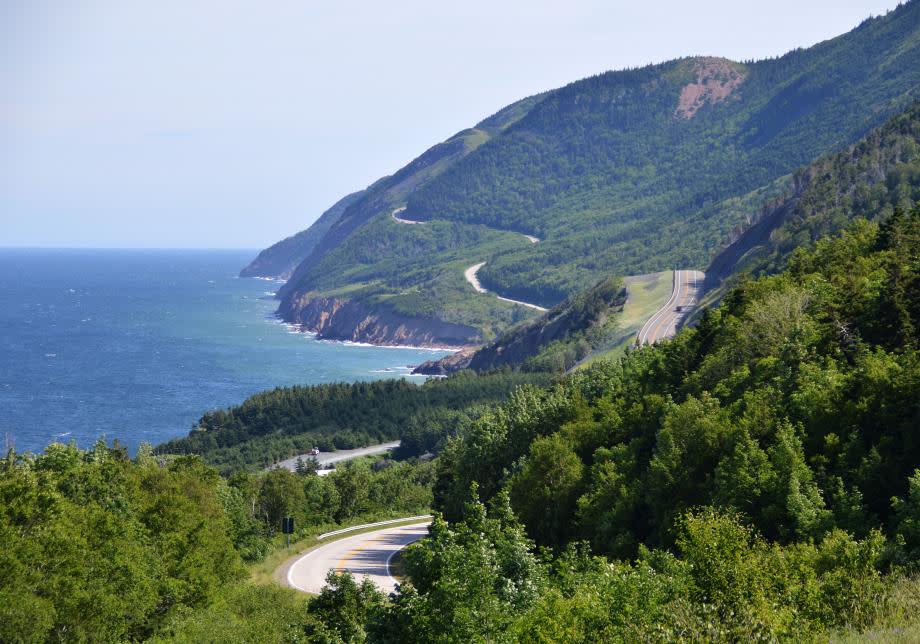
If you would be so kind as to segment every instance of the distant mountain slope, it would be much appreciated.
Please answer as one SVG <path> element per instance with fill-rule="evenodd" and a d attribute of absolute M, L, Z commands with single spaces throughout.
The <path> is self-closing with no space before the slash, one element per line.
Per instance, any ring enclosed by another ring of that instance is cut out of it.
<path fill-rule="evenodd" d="M 292 286 L 297 285 L 310 270 L 318 266 L 328 252 L 340 245 L 353 231 L 375 216 L 390 212 L 398 205 L 404 202 L 410 193 L 425 182 L 432 179 L 520 118 L 541 97 L 535 96 L 526 98 L 511 105 L 473 127 L 462 131 L 443 142 L 436 144 L 391 176 L 382 178 L 364 192 L 359 200 L 349 206 L 335 222 L 314 250 L 298 268 L 291 281 Z M 282 289 L 287 293 L 291 289 Z"/>
<path fill-rule="evenodd" d="M 606 73 L 554 91 L 503 135 L 409 196 L 406 215 L 412 219 L 437 218 L 529 232 L 545 240 L 540 246 L 508 254 L 488 264 L 480 274 L 484 285 L 511 297 L 552 304 L 605 273 L 636 274 L 673 267 L 705 267 L 714 249 L 734 224 L 719 207 L 723 201 L 767 184 L 824 153 L 848 145 L 920 94 L 920 4 L 913 2 L 835 39 L 773 59 L 743 65 L 716 58 L 684 59 L 636 70 Z"/>
<path fill-rule="evenodd" d="M 331 226 L 335 224 L 347 208 L 364 194 L 363 190 L 349 194 L 342 198 L 327 210 L 307 229 L 285 239 L 260 252 L 258 256 L 240 272 L 240 277 L 259 277 L 289 279 L 297 267 L 313 250 L 322 239 Z"/>
<path fill-rule="evenodd" d="M 477 350 L 426 363 L 416 369 L 416 373 L 443 374 L 465 369 L 483 372 L 503 367 L 522 368 L 526 371 L 565 372 L 610 338 L 618 328 L 618 318 L 628 295 L 621 279 L 607 278 L 585 292 L 576 294 L 538 318 L 523 323 L 505 332 L 492 342 Z"/>
<path fill-rule="evenodd" d="M 742 64 L 718 58 L 687 58 L 639 69 L 602 74 L 515 104 L 473 128 L 439 144 L 351 204 L 281 291 L 283 313 L 291 322 L 304 322 L 299 313 L 333 297 L 370 312 L 391 314 L 408 326 L 438 320 L 475 329 L 469 341 L 486 340 L 533 313 L 475 292 L 461 277 L 470 265 L 487 262 L 477 275 L 486 289 L 503 296 L 550 307 L 608 275 L 646 273 L 672 268 L 704 268 L 733 233 L 755 218 L 763 205 L 789 188 L 793 171 L 820 156 L 846 147 L 920 96 L 920 2 L 914 0 L 837 38 L 778 58 Z M 428 223 L 409 227 L 391 220 L 391 211 L 405 204 L 404 218 Z M 531 245 L 521 233 L 541 238 Z"/>
<path fill-rule="evenodd" d="M 766 205 L 755 223 L 744 231 L 739 238 L 716 256 L 706 274 L 716 283 L 735 272 L 742 271 L 761 273 L 782 270 L 793 250 L 810 245 L 820 238 L 843 230 L 857 215 L 875 220 L 889 217 L 896 207 L 908 211 L 920 198 L 920 101 L 902 113 L 897 115 L 842 152 L 826 156 L 795 173 L 790 191 Z"/>

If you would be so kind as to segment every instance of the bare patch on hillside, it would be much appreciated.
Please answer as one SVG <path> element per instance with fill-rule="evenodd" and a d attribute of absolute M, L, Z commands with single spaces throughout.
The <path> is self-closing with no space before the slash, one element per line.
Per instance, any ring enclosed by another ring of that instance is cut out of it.
<path fill-rule="evenodd" d="M 694 68 L 697 78 L 696 82 L 690 83 L 682 88 L 675 116 L 690 119 L 706 104 L 714 104 L 726 99 L 745 79 L 745 75 L 734 67 L 728 60 L 717 58 L 704 58 L 696 61 Z"/>

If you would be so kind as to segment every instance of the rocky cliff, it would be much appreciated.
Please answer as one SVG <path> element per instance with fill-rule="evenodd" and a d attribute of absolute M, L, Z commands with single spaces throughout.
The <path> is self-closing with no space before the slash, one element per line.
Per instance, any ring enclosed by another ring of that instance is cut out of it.
<path fill-rule="evenodd" d="M 440 320 L 406 316 L 380 307 L 372 307 L 363 302 L 337 297 L 314 296 L 308 294 L 283 300 L 278 312 L 286 322 L 299 325 L 304 331 L 315 332 L 321 339 L 360 342 L 383 345 L 399 345 L 429 347 L 456 347 L 480 344 L 482 340 L 476 329 L 463 325 L 444 322 Z"/>

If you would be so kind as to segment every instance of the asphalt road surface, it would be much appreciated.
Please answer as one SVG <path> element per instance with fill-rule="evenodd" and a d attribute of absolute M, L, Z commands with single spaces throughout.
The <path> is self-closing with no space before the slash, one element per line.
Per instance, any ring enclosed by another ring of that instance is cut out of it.
<path fill-rule="evenodd" d="M 324 545 L 305 554 L 289 566 L 286 576 L 287 584 L 295 589 L 314 594 L 318 594 L 325 584 L 325 578 L 330 570 L 351 572 L 359 582 L 364 577 L 368 578 L 384 592 L 394 592 L 397 581 L 391 576 L 390 561 L 397 552 L 412 543 L 427 536 L 427 529 L 430 518 L 422 522 L 377 530 L 344 538 Z"/>
<path fill-rule="evenodd" d="M 399 223 L 410 225 L 422 225 L 427 222 L 404 219 L 398 216 L 401 213 L 406 210 L 405 206 L 392 210 L 391 216 L 393 220 Z"/>
<path fill-rule="evenodd" d="M 471 284 L 476 291 L 480 293 L 489 293 L 489 291 L 482 286 L 478 279 L 477 273 L 487 262 L 482 262 L 469 267 L 465 270 L 464 275 L 467 282 Z M 545 312 L 549 309 L 533 304 L 496 295 L 497 299 L 511 303 L 520 305 L 537 310 L 541 312 Z"/>
<path fill-rule="evenodd" d="M 482 287 L 476 275 L 477 271 L 487 262 L 482 262 L 469 267 L 464 273 L 464 277 L 473 287 L 478 293 L 489 293 L 486 289 Z M 420 225 L 426 222 L 405 219 L 399 216 L 407 208 L 405 206 L 394 209 L 391 213 L 392 219 L 398 223 L 410 225 Z M 496 297 L 500 300 L 528 307 L 545 313 L 547 309 L 534 304 L 503 297 L 496 294 Z M 535 244 L 541 240 L 534 236 L 521 233 L 530 243 Z"/>
<path fill-rule="evenodd" d="M 396 448 L 400 445 L 400 441 L 396 441 L 350 450 L 340 450 L 333 452 L 320 452 L 320 455 L 315 456 L 321 467 L 327 466 L 334 463 L 345 461 L 364 456 L 380 454 Z M 296 471 L 296 463 L 298 458 L 302 458 L 305 462 L 312 457 L 308 454 L 295 456 L 272 465 L 269 469 L 284 468 L 292 471 Z"/>
<path fill-rule="evenodd" d="M 637 345 L 654 344 L 662 339 L 669 338 L 675 335 L 681 324 L 697 304 L 704 285 L 705 273 L 698 271 L 674 270 L 674 284 L 671 296 L 666 304 L 653 315 L 649 319 L 640 330 L 637 339 Z"/>

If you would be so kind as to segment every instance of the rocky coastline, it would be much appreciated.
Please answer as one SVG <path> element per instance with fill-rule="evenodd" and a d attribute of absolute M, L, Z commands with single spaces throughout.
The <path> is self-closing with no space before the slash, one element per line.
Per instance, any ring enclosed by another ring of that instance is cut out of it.
<path fill-rule="evenodd" d="M 285 297 L 279 306 L 278 315 L 287 323 L 297 326 L 303 331 L 315 333 L 319 339 L 380 345 L 419 347 L 445 349 L 461 349 L 481 345 L 482 340 L 478 330 L 470 326 L 426 318 L 408 316 L 351 299 L 310 294 Z"/>

